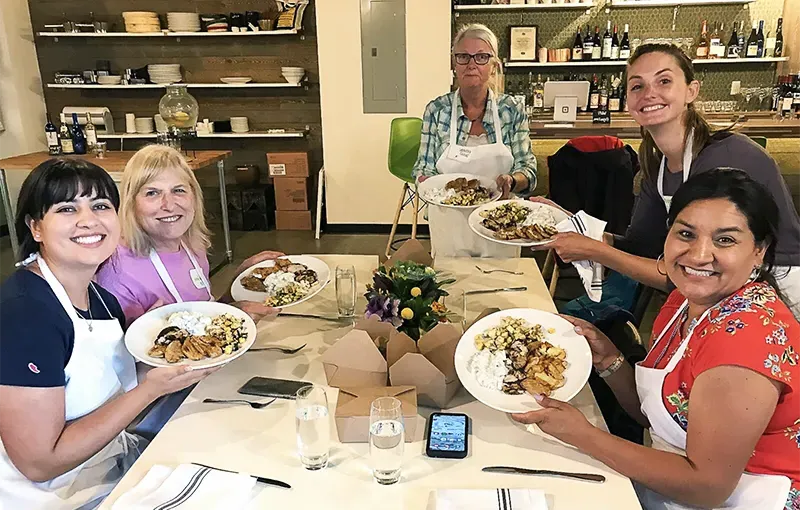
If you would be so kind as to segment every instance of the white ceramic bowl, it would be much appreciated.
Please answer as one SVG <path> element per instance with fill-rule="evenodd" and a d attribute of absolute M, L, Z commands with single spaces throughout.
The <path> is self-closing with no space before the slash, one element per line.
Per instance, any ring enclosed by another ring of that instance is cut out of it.
<path fill-rule="evenodd" d="M 252 77 L 223 77 L 219 79 L 224 83 L 231 84 L 244 84 L 248 83 L 252 81 Z"/>
<path fill-rule="evenodd" d="M 98 84 L 105 85 L 117 85 L 121 83 L 121 76 L 117 75 L 111 75 L 109 76 L 98 76 L 97 79 Z"/>

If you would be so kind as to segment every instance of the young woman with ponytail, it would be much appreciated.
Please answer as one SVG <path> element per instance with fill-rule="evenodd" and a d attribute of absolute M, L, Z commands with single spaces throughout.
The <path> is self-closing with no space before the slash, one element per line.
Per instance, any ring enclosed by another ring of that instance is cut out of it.
<path fill-rule="evenodd" d="M 764 185 L 778 205 L 780 221 L 776 243 L 775 274 L 779 288 L 796 317 L 800 317 L 800 219 L 778 165 L 762 148 L 747 137 L 727 129 L 715 132 L 693 105 L 699 93 L 700 83 L 695 78 L 691 61 L 677 46 L 664 44 L 645 44 L 638 48 L 627 64 L 627 95 L 630 114 L 641 127 L 642 139 L 639 156 L 644 174 L 642 186 L 628 231 L 624 237 L 606 234 L 603 243 L 572 232 L 559 234 L 544 249 L 554 248 L 563 261 L 592 260 L 652 287 L 668 290 L 669 282 L 659 261 L 667 234 L 667 220 L 672 196 L 689 177 L 719 167 L 742 169 L 754 180 Z"/>

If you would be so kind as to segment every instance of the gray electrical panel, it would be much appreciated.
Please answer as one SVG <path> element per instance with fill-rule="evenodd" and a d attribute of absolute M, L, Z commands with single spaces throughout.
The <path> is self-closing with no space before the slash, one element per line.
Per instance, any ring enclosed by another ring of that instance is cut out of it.
<path fill-rule="evenodd" d="M 405 27 L 405 0 L 361 0 L 361 27 L 363 106 L 364 113 L 407 113 L 407 82 Z"/>

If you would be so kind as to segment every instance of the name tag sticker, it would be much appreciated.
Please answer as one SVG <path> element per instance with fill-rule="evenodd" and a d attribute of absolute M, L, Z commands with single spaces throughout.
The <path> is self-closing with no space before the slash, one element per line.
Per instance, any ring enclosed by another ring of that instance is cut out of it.
<path fill-rule="evenodd" d="M 472 148 L 468 147 L 461 146 L 457 146 L 449 149 L 449 155 L 450 159 L 461 162 L 466 162 L 470 161 L 472 156 L 473 152 Z"/>
<path fill-rule="evenodd" d="M 191 269 L 190 272 L 190 276 L 194 284 L 197 289 L 201 289 L 205 287 L 205 285 L 202 277 L 198 272 L 196 269 Z"/>

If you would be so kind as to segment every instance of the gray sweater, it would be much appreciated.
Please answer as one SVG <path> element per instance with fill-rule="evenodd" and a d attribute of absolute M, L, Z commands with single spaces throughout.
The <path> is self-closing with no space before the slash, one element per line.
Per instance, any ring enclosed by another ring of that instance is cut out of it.
<path fill-rule="evenodd" d="M 744 135 L 733 133 L 727 135 L 720 133 L 703 148 L 691 164 L 689 176 L 718 167 L 729 167 L 742 169 L 752 178 L 762 184 L 770 191 L 778 206 L 780 215 L 775 264 L 781 266 L 800 266 L 800 216 L 795 208 L 787 186 L 775 161 L 757 144 Z M 625 237 L 616 237 L 614 246 L 626 252 L 649 258 L 656 258 L 662 253 L 668 230 L 667 225 L 668 214 L 664 202 L 657 192 L 656 175 L 645 176 L 642 182 L 641 191 L 635 206 L 630 226 Z M 673 195 L 682 183 L 682 174 L 665 171 L 663 187 L 665 196 Z"/>

